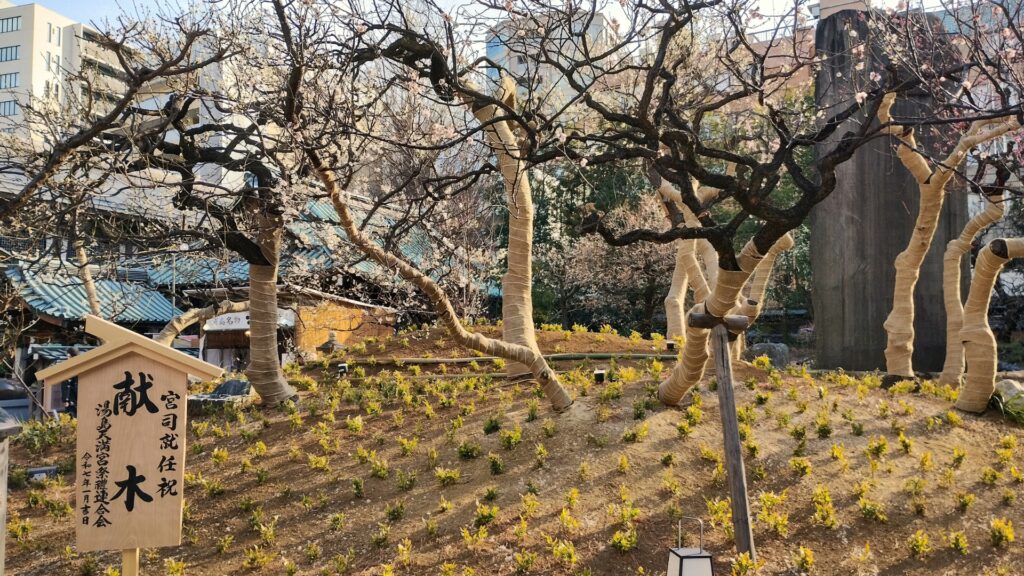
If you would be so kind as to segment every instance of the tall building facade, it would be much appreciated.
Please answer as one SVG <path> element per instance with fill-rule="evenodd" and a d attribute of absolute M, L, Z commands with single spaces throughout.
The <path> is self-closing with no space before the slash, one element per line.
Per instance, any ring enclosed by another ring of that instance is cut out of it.
<path fill-rule="evenodd" d="M 124 84 L 112 54 L 98 44 L 99 35 L 88 27 L 39 4 L 14 5 L 7 0 L 0 0 L 0 130 L 9 133 L 26 128 L 24 107 L 31 103 L 51 102 L 59 108 L 71 106 L 84 110 L 84 102 L 91 102 L 91 114 L 101 113 L 124 89 Z"/>

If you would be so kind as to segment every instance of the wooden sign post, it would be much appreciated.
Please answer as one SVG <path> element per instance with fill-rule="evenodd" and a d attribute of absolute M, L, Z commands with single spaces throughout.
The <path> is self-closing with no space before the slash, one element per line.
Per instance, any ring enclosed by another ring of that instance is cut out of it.
<path fill-rule="evenodd" d="M 187 392 L 187 375 L 214 379 L 223 370 L 94 316 L 86 316 L 86 331 L 104 341 L 103 345 L 37 373 L 47 388 L 78 376 L 78 419 L 76 449 L 76 542 L 78 551 L 122 550 L 122 576 L 138 575 L 139 549 L 180 545 L 183 507 Z"/>
<path fill-rule="evenodd" d="M 756 561 L 756 552 L 754 544 L 746 481 L 734 394 L 729 341 L 748 327 L 749 319 L 744 316 L 728 316 L 720 318 L 707 314 L 690 314 L 688 320 L 691 326 L 712 329 L 712 345 L 716 370 L 717 388 L 723 431 L 727 477 L 729 483 L 735 539 L 738 552 L 747 552 L 751 560 Z"/>

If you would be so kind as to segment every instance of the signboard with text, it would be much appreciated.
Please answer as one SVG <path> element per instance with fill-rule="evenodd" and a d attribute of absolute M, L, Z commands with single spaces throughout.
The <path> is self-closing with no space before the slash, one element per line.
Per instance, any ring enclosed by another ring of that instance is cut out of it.
<path fill-rule="evenodd" d="M 104 340 L 104 345 L 38 372 L 47 387 L 56 386 L 72 377 L 78 378 L 78 418 L 76 448 L 76 542 L 78 551 L 125 550 L 179 545 L 181 541 L 187 420 L 187 378 L 189 374 L 207 378 L 219 377 L 221 369 L 98 318 L 88 316 L 85 331 Z"/>
<path fill-rule="evenodd" d="M 180 545 L 184 479 L 187 381 L 185 374 L 151 362 L 139 354 L 129 354 L 116 362 L 80 376 L 77 446 L 77 544 L 79 551 L 169 546 Z"/>

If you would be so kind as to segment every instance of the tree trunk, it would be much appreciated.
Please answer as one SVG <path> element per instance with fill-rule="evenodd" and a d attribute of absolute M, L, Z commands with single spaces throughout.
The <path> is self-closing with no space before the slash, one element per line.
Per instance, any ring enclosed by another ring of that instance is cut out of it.
<path fill-rule="evenodd" d="M 1024 257 L 1024 238 L 994 240 L 981 250 L 976 262 L 975 270 L 963 316 L 963 325 L 959 338 L 964 344 L 967 369 L 964 384 L 955 406 L 960 410 L 983 413 L 993 393 L 997 361 L 996 340 L 988 322 L 988 310 L 992 292 L 1000 271 L 1010 259 Z"/>
<path fill-rule="evenodd" d="M 774 244 L 767 254 L 758 264 L 747 286 L 745 302 L 740 308 L 740 313 L 748 317 L 751 326 L 756 321 L 764 306 L 768 282 L 773 271 L 774 265 L 779 255 L 793 247 L 795 242 L 791 234 L 787 233 Z"/>
<path fill-rule="evenodd" d="M 964 367 L 964 347 L 959 335 L 963 324 L 964 309 L 960 291 L 962 257 L 969 252 L 974 238 L 982 229 L 1001 219 L 1005 211 L 1004 205 L 1005 195 L 1001 193 L 993 197 L 984 197 L 990 202 L 985 210 L 970 220 L 959 237 L 949 242 L 944 257 L 943 293 L 947 324 L 947 338 L 945 364 L 938 381 L 949 384 L 960 385 Z"/>
<path fill-rule="evenodd" d="M 708 358 L 708 341 L 710 330 L 686 326 L 686 337 L 682 358 L 676 365 L 667 379 L 662 382 L 659 388 L 659 398 L 665 405 L 677 405 L 694 384 L 700 381 L 703 376 Z M 717 275 L 718 282 L 714 286 L 713 291 L 708 299 L 695 305 L 690 312 L 707 313 L 717 317 L 724 317 L 735 307 L 737 299 L 744 285 L 763 257 L 757 250 L 752 242 L 747 242 L 738 258 L 740 270 L 731 270 L 719 269 Z"/>
<path fill-rule="evenodd" d="M 686 260 L 694 256 L 694 240 L 676 240 L 677 246 L 675 262 L 670 289 L 664 301 L 667 325 L 666 337 L 670 340 L 683 335 L 685 331 L 685 301 L 688 289 L 688 272 Z"/>
<path fill-rule="evenodd" d="M 886 367 L 888 374 L 909 378 L 914 378 L 912 362 L 914 334 L 914 294 L 923 261 L 931 245 L 940 217 L 946 186 L 971 148 L 1000 136 L 1017 125 L 1016 119 L 988 119 L 974 122 L 945 159 L 934 171 L 929 167 L 927 159 L 919 152 L 913 130 L 891 125 L 886 131 L 898 139 L 897 156 L 917 181 L 919 188 L 919 211 L 911 237 L 905 250 L 899 254 L 895 262 L 896 278 L 893 294 L 893 306 L 884 326 L 887 334 Z M 883 125 L 892 121 L 890 113 L 896 94 L 888 94 L 877 114 Z"/>
<path fill-rule="evenodd" d="M 505 183 L 509 222 L 509 237 L 507 251 L 507 271 L 502 277 L 502 302 L 503 340 L 510 343 L 526 346 L 538 352 L 533 319 L 532 290 L 532 251 L 534 216 L 534 209 L 530 187 L 523 162 L 516 160 L 510 151 L 499 151 L 497 139 L 493 134 L 500 130 L 490 130 Z M 507 372 L 513 376 L 531 372 L 529 366 L 519 363 L 508 363 Z"/>
<path fill-rule="evenodd" d="M 182 331 L 193 324 L 201 323 L 220 315 L 228 313 L 245 311 L 249 309 L 249 301 L 233 302 L 226 300 L 220 303 L 201 308 L 193 308 L 174 318 L 166 324 L 159 334 L 153 338 L 155 342 L 169 346 Z"/>
<path fill-rule="evenodd" d="M 526 164 L 523 160 L 518 139 L 507 121 L 493 122 L 494 118 L 502 112 L 497 106 L 491 105 L 473 111 L 477 118 L 483 124 L 491 146 L 497 158 L 504 185 L 508 213 L 509 237 L 507 249 L 507 271 L 502 277 L 502 303 L 503 341 L 528 347 L 540 354 L 536 341 L 532 300 L 532 253 L 534 218 L 535 212 Z M 505 78 L 502 83 L 502 92 L 498 97 L 513 106 L 516 87 Z M 514 376 L 530 373 L 530 367 L 519 362 L 510 362 L 507 367 L 507 374 Z"/>
<path fill-rule="evenodd" d="M 741 296 L 741 303 L 738 307 L 738 312 L 748 318 L 750 327 L 755 323 L 764 306 L 768 281 L 772 274 L 775 262 L 780 254 L 792 248 L 795 242 L 791 234 L 787 233 L 775 243 L 762 260 L 758 263 L 745 288 L 745 297 Z M 744 335 L 740 335 L 732 344 L 731 354 L 734 360 L 740 360 L 746 348 L 746 341 Z"/>
<path fill-rule="evenodd" d="M 281 368 L 278 346 L 278 317 L 277 278 L 282 229 L 280 225 L 263 221 L 260 227 L 258 243 L 270 265 L 249 264 L 250 347 L 250 363 L 246 370 L 246 374 L 253 388 L 261 398 L 264 404 L 278 404 L 296 396 L 296 390 L 288 384 Z"/>
<path fill-rule="evenodd" d="M 710 246 L 706 240 L 676 240 L 677 252 L 670 289 L 665 301 L 667 324 L 667 338 L 672 339 L 684 335 L 686 330 L 686 316 L 685 303 L 688 286 L 694 290 L 694 302 L 703 302 L 709 294 L 708 281 L 708 271 L 702 269 L 696 255 L 698 241 Z M 657 190 L 663 202 L 673 202 L 682 212 L 685 224 L 690 227 L 699 227 L 700 223 L 689 208 L 682 203 L 679 191 L 668 181 L 662 180 Z M 697 187 L 698 198 L 703 201 L 715 191 L 711 189 Z M 714 263 L 717 268 L 717 253 L 714 254 Z"/>
<path fill-rule="evenodd" d="M 83 284 L 91 314 L 99 317 L 103 317 L 99 298 L 94 279 L 89 266 L 89 260 L 82 240 L 76 238 L 74 242 L 74 246 L 78 267 L 78 275 Z"/>
<path fill-rule="evenodd" d="M 469 332 L 460 321 L 448 297 L 436 282 L 411 264 L 380 247 L 355 224 L 349 211 L 343 191 L 332 174 L 313 151 L 307 150 L 307 154 L 330 197 L 342 227 L 350 241 L 365 254 L 389 270 L 396 270 L 401 277 L 415 286 L 425 294 L 451 335 L 459 344 L 484 353 L 529 366 L 531 373 L 541 385 L 555 411 L 563 411 L 569 408 L 573 402 L 572 398 L 560 384 L 556 373 L 551 370 L 543 356 L 534 348 L 489 338 L 477 333 Z"/>

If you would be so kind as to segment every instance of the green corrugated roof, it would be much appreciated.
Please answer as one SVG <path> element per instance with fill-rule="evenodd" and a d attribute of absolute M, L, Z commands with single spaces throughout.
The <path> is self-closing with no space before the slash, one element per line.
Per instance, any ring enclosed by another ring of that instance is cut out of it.
<path fill-rule="evenodd" d="M 36 312 L 68 320 L 82 320 L 90 311 L 84 287 L 79 278 L 62 271 L 45 270 L 37 271 L 18 265 L 11 265 L 5 270 L 5 274 L 26 304 Z M 150 323 L 165 323 L 182 312 L 171 305 L 170 301 L 156 290 L 145 285 L 98 278 L 95 282 L 103 316 L 121 324 Z"/>

